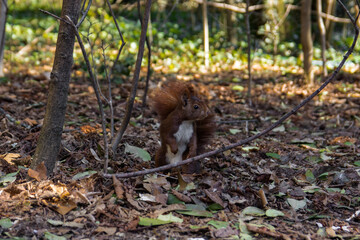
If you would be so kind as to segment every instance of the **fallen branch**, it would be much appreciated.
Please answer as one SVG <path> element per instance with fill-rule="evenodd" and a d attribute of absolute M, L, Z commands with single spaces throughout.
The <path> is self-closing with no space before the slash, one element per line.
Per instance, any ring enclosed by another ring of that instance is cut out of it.
<path fill-rule="evenodd" d="M 284 115 L 277 121 L 273 124 L 261 132 L 248 138 L 235 143 L 228 146 L 225 146 L 217 150 L 214 150 L 179 162 L 151 169 L 140 171 L 127 173 L 111 174 L 103 174 L 103 176 L 108 178 L 114 176 L 118 178 L 126 178 L 140 176 L 160 171 L 162 171 L 181 166 L 205 158 L 212 156 L 217 154 L 231 149 L 252 141 L 268 133 L 272 130 L 277 127 L 292 115 L 296 113 L 297 111 L 311 100 L 323 90 L 335 77 L 339 72 L 343 66 L 346 61 L 353 51 L 357 41 L 359 33 L 359 28 L 356 24 L 359 15 L 354 19 L 346 8 L 340 0 L 337 0 L 344 9 L 352 22 L 355 30 L 353 42 L 351 46 L 344 56 L 342 60 L 338 66 L 335 70 L 319 88 L 295 107 L 289 112 Z M 356 0 L 357 4 L 360 5 L 358 0 Z"/>

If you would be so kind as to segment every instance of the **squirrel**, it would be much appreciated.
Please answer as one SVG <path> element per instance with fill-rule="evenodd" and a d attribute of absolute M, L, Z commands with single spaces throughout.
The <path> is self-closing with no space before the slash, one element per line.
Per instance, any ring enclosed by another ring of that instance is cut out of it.
<path fill-rule="evenodd" d="M 150 106 L 158 115 L 160 122 L 160 133 L 161 147 L 157 150 L 155 158 L 155 164 L 157 167 L 168 164 L 178 162 L 197 155 L 204 151 L 205 146 L 213 136 L 216 127 L 213 114 L 194 86 L 189 83 L 180 81 L 169 81 L 160 88 L 153 90 L 150 95 Z M 200 163 L 196 161 L 182 167 L 184 173 L 198 173 L 200 170 Z"/>

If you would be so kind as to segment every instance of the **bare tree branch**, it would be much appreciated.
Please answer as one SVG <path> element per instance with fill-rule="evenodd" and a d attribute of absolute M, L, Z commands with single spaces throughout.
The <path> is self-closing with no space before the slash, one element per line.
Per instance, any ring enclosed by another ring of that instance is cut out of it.
<path fill-rule="evenodd" d="M 147 48 L 148 50 L 148 63 L 147 70 L 146 85 L 144 91 L 144 93 L 142 101 L 142 107 L 145 107 L 146 105 L 146 101 L 149 84 L 149 82 L 151 74 L 151 46 L 149 38 L 146 35 L 146 40 L 145 38 Z M 140 8 L 140 0 L 138 0 L 137 3 L 138 14 L 141 25 L 143 25 L 141 17 L 142 19 Z M 150 15 L 149 18 L 150 20 Z"/>
<path fill-rule="evenodd" d="M 109 0 L 106 0 L 108 6 L 111 14 L 113 18 L 115 25 L 119 33 L 122 43 L 120 47 L 117 55 L 112 67 L 109 71 L 109 78 L 110 78 L 114 68 L 115 67 L 118 60 L 121 54 L 122 50 L 126 43 L 124 40 L 123 36 L 118 24 L 110 3 Z"/>
<path fill-rule="evenodd" d="M 246 13 L 246 8 L 242 8 L 232 5 L 224 3 L 210 2 L 211 1 L 207 2 L 207 5 L 215 7 L 229 10 L 240 13 Z M 263 7 L 264 9 L 264 5 L 260 4 L 262 5 L 254 5 L 249 7 L 248 11 L 250 12 L 262 9 Z M 196 2 L 200 4 L 203 4 L 203 0 L 193 0 Z"/>
<path fill-rule="evenodd" d="M 321 18 L 322 17 L 331 21 L 341 23 L 351 23 L 351 21 L 350 20 L 345 18 L 341 18 L 327 14 L 322 12 L 321 14 Z M 301 7 L 299 6 L 289 4 L 288 7 L 289 5 L 292 10 L 301 10 Z M 317 14 L 317 12 L 316 11 L 312 11 L 311 10 L 312 14 Z"/>
<path fill-rule="evenodd" d="M 248 94 L 247 92 L 248 102 L 251 107 L 252 105 L 252 98 L 251 93 L 252 83 L 251 64 L 251 47 L 250 24 L 249 17 L 250 19 L 250 14 L 249 9 L 250 1 L 248 0 L 246 0 L 246 12 L 245 17 L 246 23 L 247 41 L 248 45 L 247 49 L 248 61 Z"/>
<path fill-rule="evenodd" d="M 144 15 L 143 22 L 140 39 L 139 44 L 139 49 L 136 62 L 131 92 L 129 98 L 127 102 L 126 113 L 125 115 L 122 123 L 120 129 L 116 135 L 115 139 L 113 139 L 112 144 L 112 150 L 114 154 L 118 145 L 119 144 L 126 129 L 131 116 L 133 105 L 136 95 L 137 88 L 143 55 L 146 36 L 149 17 L 150 13 L 151 5 L 151 0 L 147 0 Z"/>
<path fill-rule="evenodd" d="M 84 5 L 85 7 L 86 0 L 84 0 L 83 6 L 82 9 L 82 14 L 83 14 L 80 20 L 77 24 L 76 27 L 79 28 L 79 27 L 82 23 L 87 15 L 88 11 L 89 12 L 91 4 L 92 4 L 92 0 L 89 0 L 87 7 L 85 11 L 83 11 Z"/>
<path fill-rule="evenodd" d="M 225 9 L 240 13 L 246 13 L 246 8 L 243 8 L 223 3 L 212 2 L 208 1 L 207 4 L 214 7 Z M 331 21 L 341 23 L 351 23 L 350 19 L 336 17 L 325 13 L 321 13 L 321 17 L 322 17 Z M 265 7 L 264 6 L 263 4 L 259 4 L 261 5 L 256 5 L 250 6 L 248 11 L 250 12 L 259 10 Z M 301 8 L 300 6 L 289 4 L 284 5 L 291 10 L 300 10 Z M 202 4 L 204 0 L 193 0 L 196 2 Z M 316 11 L 312 11 L 313 15 L 318 13 Z"/>
<path fill-rule="evenodd" d="M 83 43 L 79 33 L 77 27 L 68 16 L 66 16 L 68 21 L 70 24 L 75 30 L 75 34 L 83 54 L 88 70 L 91 80 L 92 85 L 96 96 L 99 107 L 101 117 L 103 136 L 104 140 L 105 156 L 105 161 L 104 170 L 105 174 L 107 172 L 109 157 L 109 153 L 106 126 L 106 121 L 102 103 L 101 98 L 95 76 L 94 76 L 90 62 L 88 57 Z"/>

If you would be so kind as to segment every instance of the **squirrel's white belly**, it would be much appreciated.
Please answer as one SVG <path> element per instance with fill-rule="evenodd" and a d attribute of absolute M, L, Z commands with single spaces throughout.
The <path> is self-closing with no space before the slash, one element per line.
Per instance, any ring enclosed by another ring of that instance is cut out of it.
<path fill-rule="evenodd" d="M 178 146 L 178 150 L 176 154 L 172 153 L 169 145 L 167 145 L 167 149 L 166 158 L 168 163 L 176 163 L 182 161 L 182 156 L 187 147 L 188 144 L 194 132 L 193 121 L 183 121 L 178 130 L 174 135 L 175 138 Z"/>

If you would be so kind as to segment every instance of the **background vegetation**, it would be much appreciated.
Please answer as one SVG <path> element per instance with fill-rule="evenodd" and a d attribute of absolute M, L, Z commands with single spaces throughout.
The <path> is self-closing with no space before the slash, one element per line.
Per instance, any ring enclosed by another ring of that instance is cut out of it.
<path fill-rule="evenodd" d="M 152 8 L 152 22 L 149 32 L 149 36 L 152 41 L 152 63 L 155 70 L 167 73 L 190 72 L 197 72 L 204 64 L 204 60 L 201 10 L 197 2 L 187 1 L 155 1 Z M 5 64 L 7 73 L 14 73 L 21 69 L 35 69 L 47 66 L 51 66 L 54 54 L 58 25 L 55 19 L 39 11 L 43 9 L 56 14 L 60 14 L 61 6 L 60 1 L 44 1 L 10 1 L 8 17 L 6 27 Z M 279 14 L 278 9 L 263 9 L 250 14 L 251 31 L 252 59 L 256 71 L 261 65 L 262 73 L 268 70 L 283 73 L 301 73 L 302 61 L 300 39 L 299 10 L 291 10 L 284 22 L 276 30 L 271 29 L 274 22 L 267 13 Z M 246 49 L 247 47 L 246 30 L 244 14 L 236 13 L 236 20 L 233 26 L 226 24 L 227 10 L 216 8 L 209 6 L 210 52 L 211 72 L 245 69 L 247 61 Z M 90 44 L 93 51 L 94 60 L 99 69 L 103 69 L 102 50 L 102 44 L 106 47 L 106 57 L 113 61 L 116 57 L 118 48 L 121 42 L 112 19 L 103 1 L 95 1 L 85 21 L 80 30 L 83 35 L 88 38 L 87 48 L 90 52 Z M 140 33 L 140 27 L 136 7 L 136 2 L 119 1 L 114 4 L 115 12 L 124 35 L 126 45 L 116 69 L 118 73 L 126 75 L 130 74 L 135 61 Z M 328 61 L 327 68 L 331 71 L 342 58 L 343 52 L 352 42 L 352 28 L 351 24 L 335 23 L 331 27 L 332 31 L 327 43 L 326 57 Z M 321 66 L 321 53 L 316 18 L 313 14 L 312 21 L 314 48 L 313 65 L 315 65 L 318 73 Z M 360 62 L 360 56 L 352 55 L 346 64 L 345 71 L 353 72 L 357 70 Z M 75 62 L 81 69 L 85 69 L 80 51 L 78 47 L 74 54 Z M 18 52 L 27 45 L 31 45 L 31 51 L 19 56 Z M 335 14 L 340 17 L 346 17 L 345 13 L 337 6 Z M 300 1 L 284 1 L 283 4 L 290 4 L 299 5 Z M 230 31 L 237 40 L 232 43 L 228 35 Z M 266 5 L 268 1 L 254 2 Z M 360 51 L 359 43 L 354 51 Z M 143 58 L 143 64 L 147 63 L 147 58 Z M 51 28 L 51 32 L 45 32 L 47 28 Z M 349 6 L 351 10 L 355 11 L 355 7 Z M 241 5 L 241 0 L 235 2 Z M 36 42 L 31 42 L 38 38 Z"/>

